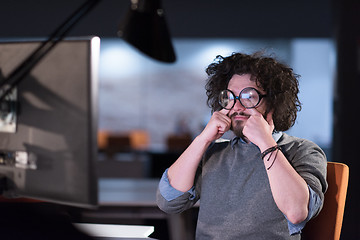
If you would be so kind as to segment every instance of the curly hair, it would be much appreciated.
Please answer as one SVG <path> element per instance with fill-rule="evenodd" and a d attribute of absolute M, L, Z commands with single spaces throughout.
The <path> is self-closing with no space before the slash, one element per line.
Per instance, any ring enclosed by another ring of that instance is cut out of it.
<path fill-rule="evenodd" d="M 291 68 L 279 62 L 273 58 L 265 56 L 262 53 L 258 52 L 250 55 L 239 53 L 235 53 L 227 57 L 217 56 L 214 62 L 209 65 L 206 70 L 208 77 L 205 88 L 208 99 L 207 104 L 213 111 L 217 111 L 221 109 L 219 102 L 219 95 L 222 90 L 226 89 L 230 80 L 234 74 L 240 75 L 247 74 L 251 74 L 251 80 L 255 81 L 257 86 L 266 92 L 266 115 L 273 110 L 273 119 L 276 131 L 285 131 L 294 125 L 297 116 L 297 112 L 301 110 L 301 104 L 297 96 L 299 92 L 298 83 L 299 75 L 295 74 Z"/>

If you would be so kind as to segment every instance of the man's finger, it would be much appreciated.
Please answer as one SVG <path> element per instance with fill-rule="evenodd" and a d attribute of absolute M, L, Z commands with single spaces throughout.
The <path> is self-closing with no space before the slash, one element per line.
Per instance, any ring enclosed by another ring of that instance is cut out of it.
<path fill-rule="evenodd" d="M 273 125 L 273 117 L 272 119 L 273 112 L 272 111 L 268 113 L 266 117 L 266 121 L 270 124 L 268 125 Z"/>
<path fill-rule="evenodd" d="M 271 126 L 271 127 L 273 131 L 275 127 L 272 116 L 273 114 L 272 110 L 271 112 L 268 113 L 266 117 L 266 120 L 270 126 Z"/>
<path fill-rule="evenodd" d="M 228 116 L 228 112 L 229 114 L 230 110 L 228 110 L 224 108 L 219 111 L 219 112 L 227 116 Z"/>
<path fill-rule="evenodd" d="M 251 109 L 247 109 L 243 112 L 251 116 L 258 116 L 262 114 L 254 108 L 249 108 Z"/>

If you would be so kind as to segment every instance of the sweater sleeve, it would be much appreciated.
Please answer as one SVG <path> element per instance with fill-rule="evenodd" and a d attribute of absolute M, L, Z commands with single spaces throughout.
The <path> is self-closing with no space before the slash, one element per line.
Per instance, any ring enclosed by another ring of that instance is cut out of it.
<path fill-rule="evenodd" d="M 195 185 L 187 192 L 183 192 L 179 191 L 172 187 L 167 176 L 167 169 L 166 169 L 159 183 L 156 195 L 156 199 L 158 207 L 163 211 L 170 214 L 180 213 L 190 208 L 197 202 L 198 198 L 195 190 Z"/>
<path fill-rule="evenodd" d="M 307 218 L 302 222 L 298 224 L 295 224 L 291 223 L 288 219 L 288 227 L 290 235 L 293 235 L 299 233 L 305 226 L 308 221 L 317 213 L 319 209 L 322 205 L 322 202 L 320 198 L 317 193 L 312 190 L 310 186 L 308 186 L 309 190 L 309 195 L 308 214 Z M 287 217 L 284 214 L 285 218 Z"/>
<path fill-rule="evenodd" d="M 179 197 L 185 193 L 183 192 L 182 192 L 172 187 L 170 183 L 167 174 L 168 170 L 167 168 L 163 174 L 158 186 L 160 194 L 168 201 L 171 201 Z M 194 186 L 189 190 L 186 192 L 190 193 L 190 200 L 193 200 L 195 197 L 195 190 Z"/>
<path fill-rule="evenodd" d="M 327 160 L 325 154 L 319 146 L 312 142 L 307 140 L 299 140 L 293 142 L 290 144 L 285 144 L 283 153 L 284 153 L 291 164 L 300 176 L 305 180 L 308 185 L 319 197 L 321 204 L 324 200 L 324 193 L 326 192 L 327 188 L 326 176 L 327 172 Z M 320 211 L 322 207 L 322 204 L 321 205 L 312 217 L 317 215 Z"/>

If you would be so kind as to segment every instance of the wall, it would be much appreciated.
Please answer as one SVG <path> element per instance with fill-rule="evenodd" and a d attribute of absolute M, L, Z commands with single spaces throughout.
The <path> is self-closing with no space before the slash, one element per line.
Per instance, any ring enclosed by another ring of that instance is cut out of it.
<path fill-rule="evenodd" d="M 167 64 L 156 62 L 145 57 L 131 47 L 118 40 L 110 39 L 103 39 L 102 44 L 100 66 L 100 129 L 118 132 L 126 132 L 133 129 L 141 129 L 146 130 L 150 133 L 152 150 L 165 150 L 166 136 L 176 133 L 179 121 L 185 120 L 192 135 L 196 136 L 205 126 L 211 115 L 210 110 L 206 104 L 205 84 L 206 80 L 205 68 L 212 62 L 216 55 L 220 54 L 227 56 L 236 51 L 251 53 L 255 51 L 263 50 L 294 68 L 295 72 L 300 74 L 300 99 L 304 106 L 294 127 L 288 133 L 312 140 L 327 149 L 331 146 L 332 128 L 332 94 L 334 62 L 334 47 L 331 39 L 274 39 L 270 40 L 216 39 L 175 39 L 174 44 L 179 60 L 174 64 Z"/>

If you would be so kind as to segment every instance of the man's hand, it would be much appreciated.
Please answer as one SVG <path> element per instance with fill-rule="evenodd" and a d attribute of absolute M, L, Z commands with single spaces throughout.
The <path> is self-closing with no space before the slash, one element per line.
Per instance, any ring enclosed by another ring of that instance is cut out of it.
<path fill-rule="evenodd" d="M 251 115 L 247 120 L 243 129 L 243 133 L 246 138 L 250 141 L 256 145 L 263 151 L 270 147 L 271 147 L 277 144 L 272 137 L 272 133 L 274 129 L 274 125 L 272 117 L 272 111 L 268 114 L 265 120 L 261 113 L 254 109 L 247 109 L 244 113 Z"/>
<path fill-rule="evenodd" d="M 230 129 L 231 125 L 231 120 L 227 115 L 229 112 L 229 110 L 223 109 L 222 110 L 214 112 L 210 120 L 205 128 L 200 135 L 200 137 L 204 139 L 208 142 L 210 142 L 215 141 L 215 140 L 220 138 L 226 132 Z"/>
<path fill-rule="evenodd" d="M 196 172 L 198 168 L 200 162 L 206 150 L 211 143 L 222 136 L 225 132 L 229 130 L 231 125 L 231 119 L 227 115 L 230 111 L 224 109 L 218 112 L 214 112 L 209 122 L 205 128 L 200 135 L 195 138 L 194 140 L 189 146 L 181 155 L 171 166 L 168 171 L 168 176 L 171 186 L 180 191 L 185 192 L 189 190 L 193 186 Z"/>

